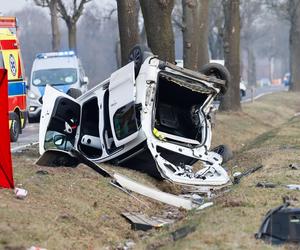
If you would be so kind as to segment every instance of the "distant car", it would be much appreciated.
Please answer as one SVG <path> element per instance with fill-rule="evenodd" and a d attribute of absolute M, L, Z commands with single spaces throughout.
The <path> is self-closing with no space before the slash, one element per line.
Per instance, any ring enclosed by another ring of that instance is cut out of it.
<path fill-rule="evenodd" d="M 285 86 L 289 86 L 290 84 L 291 78 L 290 80 L 291 76 L 290 73 L 286 73 L 283 78 L 283 82 Z"/>
<path fill-rule="evenodd" d="M 121 164 L 137 157 L 149 156 L 152 163 L 147 166 L 143 160 L 139 163 L 145 171 L 154 167 L 161 177 L 178 184 L 187 185 L 222 186 L 230 183 L 230 178 L 225 170 L 221 165 L 224 159 L 218 152 L 210 150 L 212 134 L 211 130 L 210 113 L 213 109 L 213 100 L 220 93 L 225 94 L 228 85 L 229 73 L 223 65 L 209 64 L 203 68 L 203 74 L 179 67 L 173 64 L 159 60 L 156 56 L 149 55 L 145 58 L 144 54 L 139 47 L 135 47 L 128 58 L 133 61 L 116 71 L 107 79 L 76 99 L 47 85 L 43 101 L 39 134 L 39 149 L 41 154 L 48 150 L 61 150 L 68 151 L 73 147 L 90 160 L 97 162 L 104 162 L 109 161 L 115 164 Z M 201 160 L 201 169 L 193 170 L 193 163 Z"/>
<path fill-rule="evenodd" d="M 271 82 L 269 78 L 263 78 L 258 81 L 258 86 L 260 87 L 264 87 L 271 86 Z"/>
<path fill-rule="evenodd" d="M 30 122 L 34 122 L 39 120 L 42 106 L 42 98 L 44 94 L 46 85 L 50 85 L 65 93 L 69 93 L 76 97 L 87 91 L 88 78 L 86 76 L 80 61 L 73 51 L 67 51 L 63 52 L 57 52 L 41 53 L 37 54 L 32 66 L 31 77 L 28 87 L 28 117 Z"/>

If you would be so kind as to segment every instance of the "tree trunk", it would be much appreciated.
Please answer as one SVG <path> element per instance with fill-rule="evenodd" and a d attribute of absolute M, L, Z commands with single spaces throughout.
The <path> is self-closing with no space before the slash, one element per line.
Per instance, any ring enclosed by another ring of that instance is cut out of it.
<path fill-rule="evenodd" d="M 290 36 L 289 40 L 290 52 L 290 65 L 291 81 L 289 90 L 292 91 L 300 91 L 300 72 L 299 68 L 300 62 L 300 4 L 295 4 L 296 8 L 295 12 L 294 17 L 291 21 Z"/>
<path fill-rule="evenodd" d="M 50 13 L 51 17 L 52 37 L 52 50 L 54 51 L 58 51 L 60 50 L 60 46 L 61 38 L 59 28 L 58 19 L 57 0 L 51 0 L 49 4 Z"/>
<path fill-rule="evenodd" d="M 200 67 L 205 64 L 209 62 L 208 53 L 208 12 L 209 0 L 182 0 L 182 6 L 183 12 L 182 16 L 183 46 L 183 53 L 184 67 L 194 70 L 199 70 Z"/>
<path fill-rule="evenodd" d="M 231 75 L 231 80 L 228 87 L 227 93 L 223 96 L 220 107 L 220 110 L 225 111 L 237 111 L 241 109 L 240 98 L 240 87 L 239 89 L 240 81 L 240 19 L 239 4 L 239 0 L 224 0 L 223 4 L 224 8 L 225 21 L 224 26 L 224 49 L 225 65 L 229 71 Z"/>
<path fill-rule="evenodd" d="M 174 0 L 140 0 L 140 3 L 143 15 L 147 38 L 148 45 L 154 54 L 158 55 L 161 60 L 165 60 L 171 62 L 175 62 L 174 36 L 173 32 L 171 19 L 171 15 L 174 5 Z"/>
<path fill-rule="evenodd" d="M 200 0 L 182 0 L 182 17 L 183 49 L 183 55 L 184 67 L 190 69 L 194 70 L 198 70 L 199 66 L 198 61 L 198 56 L 200 45 L 199 47 L 200 34 L 199 17 L 200 11 L 199 13 L 200 7 Z"/>
<path fill-rule="evenodd" d="M 74 51 L 77 52 L 77 42 L 76 44 L 77 30 L 76 23 L 75 23 L 71 20 L 67 22 L 68 34 L 69 49 Z"/>
<path fill-rule="evenodd" d="M 198 69 L 202 68 L 201 67 L 209 62 L 208 45 L 209 16 L 209 0 L 200 0 L 199 21 L 199 42 L 198 61 Z"/>
<path fill-rule="evenodd" d="M 256 84 L 256 64 L 255 57 L 252 46 L 250 45 L 249 44 L 246 50 L 247 52 L 248 65 L 247 70 L 247 77 L 248 85 L 251 86 L 255 86 Z"/>
<path fill-rule="evenodd" d="M 138 11 L 137 7 L 136 0 L 117 0 L 118 16 L 119 34 L 120 38 L 121 54 L 121 61 L 122 65 L 124 65 L 128 63 L 128 55 L 133 46 L 137 44 L 139 42 L 138 23 Z"/>

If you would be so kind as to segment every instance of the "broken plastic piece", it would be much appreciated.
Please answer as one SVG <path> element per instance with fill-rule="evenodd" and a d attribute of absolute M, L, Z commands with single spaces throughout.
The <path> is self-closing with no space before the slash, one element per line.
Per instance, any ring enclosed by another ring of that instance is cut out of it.
<path fill-rule="evenodd" d="M 168 224 L 174 223 L 174 220 L 161 218 L 155 217 L 150 217 L 146 215 L 138 213 L 129 213 L 125 212 L 127 213 L 122 213 L 122 217 L 123 216 L 131 222 L 132 228 L 132 229 L 137 230 L 141 230 L 146 231 L 153 228 L 159 228 L 164 226 Z"/>
<path fill-rule="evenodd" d="M 287 188 L 291 190 L 300 190 L 300 185 L 298 184 L 290 184 L 285 186 L 287 187 Z"/>
<path fill-rule="evenodd" d="M 258 182 L 256 185 L 256 187 L 265 188 L 275 188 L 276 186 L 276 184 L 272 183 L 262 182 Z"/>
<path fill-rule="evenodd" d="M 244 177 L 249 175 L 255 172 L 263 167 L 263 165 L 260 165 L 249 169 L 242 173 L 238 172 L 240 174 L 234 174 L 233 177 L 234 177 L 233 184 L 239 184 L 241 179 Z"/>
<path fill-rule="evenodd" d="M 286 203 L 278 207 L 270 210 L 269 210 L 264 219 L 258 233 L 254 235 L 258 239 L 264 239 L 267 243 L 276 244 L 281 244 L 286 242 L 295 243 L 300 243 L 300 208 L 288 208 L 289 204 L 290 203 Z"/>
<path fill-rule="evenodd" d="M 290 164 L 289 167 L 293 170 L 300 170 L 300 164 L 294 163 Z"/>
<path fill-rule="evenodd" d="M 196 208 L 200 205 L 195 204 L 191 199 L 188 199 L 158 190 L 144 185 L 134 181 L 122 175 L 115 173 L 113 176 L 119 184 L 123 187 L 127 189 L 148 197 L 156 200 L 173 206 L 185 208 L 185 209 L 190 210 L 194 208 Z"/>
<path fill-rule="evenodd" d="M 189 234 L 195 231 L 196 230 L 196 226 L 187 226 L 180 228 L 177 230 L 171 233 L 171 235 L 174 241 L 176 241 L 185 237 Z"/>
<path fill-rule="evenodd" d="M 15 194 L 18 199 L 23 199 L 27 197 L 28 191 L 24 189 L 20 188 L 15 188 L 14 190 Z"/>

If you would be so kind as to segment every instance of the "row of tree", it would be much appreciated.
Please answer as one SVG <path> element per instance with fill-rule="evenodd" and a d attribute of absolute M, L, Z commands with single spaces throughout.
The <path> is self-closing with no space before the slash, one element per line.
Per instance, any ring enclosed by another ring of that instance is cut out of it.
<path fill-rule="evenodd" d="M 118 17 L 121 58 L 121 65 L 126 64 L 129 50 L 137 43 L 144 43 L 163 60 L 175 61 L 174 25 L 182 31 L 182 44 L 184 67 L 194 70 L 198 70 L 205 64 L 209 62 L 209 56 L 213 59 L 225 59 L 225 65 L 230 72 L 232 77 L 228 91 L 224 97 L 221 106 L 222 110 L 237 110 L 241 109 L 240 102 L 239 85 L 241 73 L 240 52 L 240 41 L 246 50 L 248 61 L 247 65 L 248 77 L 248 82 L 255 83 L 256 62 L 253 47 L 254 42 L 260 37 L 260 25 L 255 24 L 260 12 L 270 10 L 290 21 L 290 66 L 292 78 L 291 90 L 300 91 L 300 72 L 297 72 L 299 48 L 300 12 L 299 0 L 266 0 L 262 1 L 256 0 L 249 1 L 244 0 L 140 0 L 117 0 L 117 13 Z M 58 24 L 59 16 L 65 21 L 68 31 L 69 48 L 76 50 L 76 26 L 83 12 L 85 5 L 93 0 L 74 0 L 70 3 L 66 0 L 34 0 L 36 5 L 49 8 L 51 16 L 52 36 L 52 47 L 54 51 L 59 50 L 60 46 L 60 34 Z M 239 32 L 245 26 L 242 33 Z M 112 8 L 111 13 L 116 10 Z"/>

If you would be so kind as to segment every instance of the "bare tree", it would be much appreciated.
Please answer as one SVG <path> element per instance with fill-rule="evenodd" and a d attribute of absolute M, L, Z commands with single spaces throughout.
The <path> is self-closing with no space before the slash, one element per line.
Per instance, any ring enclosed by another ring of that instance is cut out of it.
<path fill-rule="evenodd" d="M 154 54 L 157 54 L 162 60 L 166 60 L 171 62 L 175 61 L 174 36 L 173 32 L 171 19 L 171 15 L 174 5 L 174 0 L 140 0 L 140 3 L 144 19 L 144 23 L 147 36 L 148 45 Z"/>
<path fill-rule="evenodd" d="M 184 67 L 194 70 L 199 70 L 200 67 L 205 64 L 209 62 L 208 55 L 208 12 L 209 0 L 182 0 L 182 24 L 181 24 L 183 35 L 183 53 Z"/>
<path fill-rule="evenodd" d="M 76 52 L 77 48 L 77 23 L 79 19 L 83 13 L 84 7 L 85 4 L 92 1 L 93 0 L 80 0 L 80 1 L 79 5 L 77 0 L 73 0 L 71 5 L 68 5 L 61 0 L 57 0 L 58 5 L 58 9 L 60 13 L 62 18 L 65 22 L 68 29 L 68 35 L 69 49 L 75 50 Z"/>
<path fill-rule="evenodd" d="M 57 4 L 57 0 L 34 0 L 34 2 L 37 6 L 44 7 L 48 7 L 50 11 L 51 20 L 52 36 L 52 50 L 55 51 L 59 51 L 60 47 L 61 38 L 58 21 L 58 15 Z"/>
<path fill-rule="evenodd" d="M 240 98 L 240 90 L 239 86 L 240 82 L 240 9 L 239 11 L 240 5 L 239 0 L 223 0 L 223 5 L 225 21 L 224 26 L 224 47 L 225 65 L 229 71 L 231 75 L 231 80 L 227 92 L 224 96 L 221 102 L 220 110 L 225 111 L 237 111 L 241 109 Z"/>
<path fill-rule="evenodd" d="M 118 21 L 120 41 L 121 51 L 121 61 L 122 65 L 125 65 L 128 61 L 128 55 L 131 49 L 134 45 L 138 43 L 139 39 L 138 19 L 138 15 L 139 7 L 137 4 L 137 0 L 117 0 L 118 16 Z"/>
<path fill-rule="evenodd" d="M 201 6 L 200 4 L 199 17 L 199 35 L 198 33 L 199 39 L 199 43 L 198 62 L 198 69 L 209 62 L 208 45 L 209 22 L 209 0 L 200 0 Z"/>
<path fill-rule="evenodd" d="M 298 70 L 298 66 L 300 63 L 300 0 L 285 0 L 281 1 L 271 0 L 265 0 L 266 4 L 275 12 L 276 16 L 283 18 L 288 21 L 290 25 L 289 38 L 289 43 L 290 61 L 289 59 L 291 76 L 290 86 L 289 91 L 300 91 L 300 71 Z"/>
<path fill-rule="evenodd" d="M 241 3 L 241 43 L 247 54 L 247 78 L 248 84 L 253 86 L 256 85 L 256 60 L 254 50 L 254 42 L 263 34 L 259 34 L 259 29 L 256 25 L 256 21 L 260 17 L 262 5 L 261 1 L 257 0 L 248 1 L 246 0 L 242 0 Z"/>
<path fill-rule="evenodd" d="M 221 60 L 224 59 L 223 39 L 224 21 L 224 17 L 222 1 L 218 0 L 210 0 L 209 15 L 209 23 L 210 21 L 209 30 L 209 48 L 211 56 L 211 59 L 217 60 Z"/>

